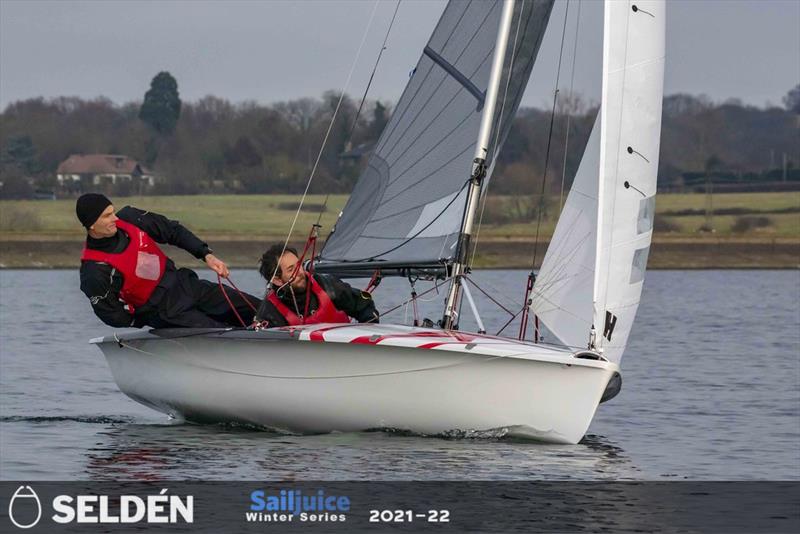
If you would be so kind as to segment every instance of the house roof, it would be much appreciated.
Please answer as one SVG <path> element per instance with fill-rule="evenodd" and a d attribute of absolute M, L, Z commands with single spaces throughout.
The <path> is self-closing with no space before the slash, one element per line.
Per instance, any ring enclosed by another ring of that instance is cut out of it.
<path fill-rule="evenodd" d="M 90 154 L 84 155 L 74 154 L 59 164 L 57 171 L 58 174 L 151 174 L 151 172 L 135 160 L 125 155 L 95 154 Z"/>

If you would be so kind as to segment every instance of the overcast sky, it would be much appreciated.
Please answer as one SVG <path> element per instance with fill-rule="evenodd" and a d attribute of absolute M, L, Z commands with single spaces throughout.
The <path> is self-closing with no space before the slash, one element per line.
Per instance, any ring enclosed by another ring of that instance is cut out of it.
<path fill-rule="evenodd" d="M 13 101 L 38 96 L 105 96 L 118 103 L 142 99 L 154 74 L 165 69 L 177 78 L 182 99 L 193 101 L 210 94 L 237 102 L 248 100 L 268 103 L 322 94 L 326 89 L 342 89 L 365 31 L 370 28 L 347 93 L 361 96 L 397 2 L 368 0 L 230 1 L 36 1 L 0 0 L 0 108 Z M 665 93 L 705 94 L 717 102 L 733 97 L 756 106 L 779 104 L 789 89 L 800 82 L 800 0 L 670 0 L 668 6 Z M 547 106 L 554 85 L 564 18 L 568 14 L 560 87 L 568 91 L 575 57 L 574 89 L 597 101 L 600 93 L 602 2 L 590 0 L 558 0 L 523 105 Z M 396 102 L 445 4 L 442 0 L 403 0 L 369 97 Z M 573 53 L 576 22 L 579 26 L 577 54 Z"/>

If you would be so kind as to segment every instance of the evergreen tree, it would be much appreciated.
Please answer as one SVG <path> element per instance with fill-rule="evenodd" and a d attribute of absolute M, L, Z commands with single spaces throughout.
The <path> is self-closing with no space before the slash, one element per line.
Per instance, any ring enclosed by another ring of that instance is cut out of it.
<path fill-rule="evenodd" d="M 4 148 L 1 159 L 3 164 L 15 166 L 28 176 L 38 174 L 42 169 L 37 155 L 37 151 L 29 135 L 11 137 Z"/>
<path fill-rule="evenodd" d="M 174 131 L 181 111 L 181 101 L 179 97 L 177 81 L 169 72 L 162 71 L 153 78 L 150 88 L 145 95 L 144 101 L 139 112 L 139 118 L 160 134 L 169 135 Z"/>
<path fill-rule="evenodd" d="M 800 84 L 798 84 L 785 95 L 783 99 L 786 109 L 796 114 L 800 114 Z"/>

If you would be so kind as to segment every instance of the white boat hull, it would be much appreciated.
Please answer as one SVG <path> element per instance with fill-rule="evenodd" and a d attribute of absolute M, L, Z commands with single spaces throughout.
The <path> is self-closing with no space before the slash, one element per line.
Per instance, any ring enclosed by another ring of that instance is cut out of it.
<path fill-rule="evenodd" d="M 377 428 L 396 428 L 425 434 L 503 429 L 547 442 L 577 443 L 585 433 L 610 380 L 619 371 L 616 364 L 600 359 L 584 359 L 567 350 L 487 336 L 387 325 L 318 325 L 311 327 L 276 329 L 261 331 L 158 331 L 92 340 L 103 350 L 119 388 L 131 398 L 162 412 L 194 422 L 241 422 L 292 432 L 311 433 L 358 431 Z"/>

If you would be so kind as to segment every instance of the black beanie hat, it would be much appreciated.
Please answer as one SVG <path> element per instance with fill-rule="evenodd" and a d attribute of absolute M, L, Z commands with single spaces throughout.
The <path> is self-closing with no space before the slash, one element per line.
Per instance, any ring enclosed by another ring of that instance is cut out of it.
<path fill-rule="evenodd" d="M 82 225 L 88 229 L 99 217 L 108 206 L 112 204 L 110 200 L 104 195 L 96 193 L 87 193 L 78 198 L 76 205 L 76 214 Z"/>

